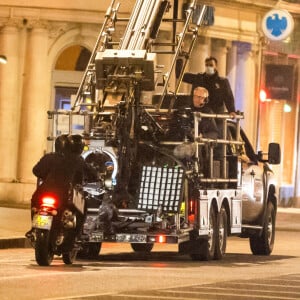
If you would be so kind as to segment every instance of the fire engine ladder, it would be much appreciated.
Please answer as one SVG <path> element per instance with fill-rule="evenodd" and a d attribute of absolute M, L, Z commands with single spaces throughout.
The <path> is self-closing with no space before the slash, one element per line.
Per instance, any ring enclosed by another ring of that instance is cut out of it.
<path fill-rule="evenodd" d="M 228 132 L 228 122 L 231 118 L 229 114 L 210 114 L 198 112 L 194 112 L 194 126 L 196 149 L 196 158 L 199 162 L 201 147 L 206 145 L 208 149 L 209 163 L 209 173 L 203 178 L 201 178 L 201 182 L 214 183 L 238 183 L 238 178 L 229 178 L 228 173 L 227 146 L 242 146 L 243 143 L 240 137 L 240 120 L 244 118 L 243 114 L 236 115 L 236 122 L 232 123 L 235 125 L 235 136 L 232 136 L 230 132 Z M 213 139 L 204 137 L 199 133 L 198 128 L 199 122 L 204 118 L 211 118 L 218 119 L 222 121 L 222 136 L 217 139 Z M 221 165 L 220 167 L 221 171 L 220 177 L 216 177 L 214 173 L 214 150 L 221 144 Z"/>

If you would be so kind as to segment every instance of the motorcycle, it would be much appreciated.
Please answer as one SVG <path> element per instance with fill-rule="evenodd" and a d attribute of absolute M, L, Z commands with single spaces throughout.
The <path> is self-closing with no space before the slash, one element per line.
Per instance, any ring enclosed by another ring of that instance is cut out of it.
<path fill-rule="evenodd" d="M 68 199 L 65 204 L 57 195 L 49 193 L 40 195 L 38 207 L 33 208 L 32 231 L 32 239 L 35 252 L 35 258 L 37 263 L 41 266 L 49 266 L 53 259 L 54 255 L 62 256 L 62 259 L 65 264 L 72 264 L 76 257 L 78 250 L 80 249 L 79 238 L 85 217 L 85 202 L 82 188 L 78 186 L 71 188 L 68 193 Z"/>

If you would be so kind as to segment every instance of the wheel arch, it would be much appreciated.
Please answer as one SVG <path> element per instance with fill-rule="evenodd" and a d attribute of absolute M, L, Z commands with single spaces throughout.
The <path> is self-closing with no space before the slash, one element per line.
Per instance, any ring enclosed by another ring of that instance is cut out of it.
<path fill-rule="evenodd" d="M 224 198 L 221 204 L 221 205 L 220 209 L 224 208 L 227 216 L 227 234 L 229 235 L 231 232 L 231 224 L 230 211 L 230 207 L 228 198 Z"/>
<path fill-rule="evenodd" d="M 211 204 L 209 208 L 211 209 L 211 206 L 215 211 L 217 214 L 219 210 L 218 207 L 218 202 L 216 198 L 214 198 L 211 200 Z"/>
<path fill-rule="evenodd" d="M 267 199 L 267 203 L 270 202 L 274 205 L 275 211 L 276 213 L 277 211 L 277 205 L 278 207 L 276 192 L 276 188 L 274 184 L 270 184 L 268 188 Z"/>

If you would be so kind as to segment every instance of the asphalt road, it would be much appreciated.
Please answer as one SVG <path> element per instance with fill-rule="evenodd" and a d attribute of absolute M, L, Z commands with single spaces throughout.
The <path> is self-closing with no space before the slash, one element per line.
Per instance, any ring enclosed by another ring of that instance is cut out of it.
<path fill-rule="evenodd" d="M 60 258 L 55 259 L 51 267 L 38 267 L 35 261 L 33 249 L 0 249 L 0 299 L 21 299 L 139 299 L 224 299 L 300 299 L 300 244 L 300 232 L 277 231 L 274 253 L 270 257 L 258 256 L 253 256 L 250 252 L 248 240 L 234 237 L 229 238 L 226 256 L 221 261 L 201 262 L 192 261 L 188 256 L 178 255 L 176 246 L 168 245 L 155 245 L 152 253 L 148 255 L 140 255 L 133 252 L 128 244 L 103 244 L 99 258 L 91 261 L 79 260 L 70 266 L 64 265 Z"/>

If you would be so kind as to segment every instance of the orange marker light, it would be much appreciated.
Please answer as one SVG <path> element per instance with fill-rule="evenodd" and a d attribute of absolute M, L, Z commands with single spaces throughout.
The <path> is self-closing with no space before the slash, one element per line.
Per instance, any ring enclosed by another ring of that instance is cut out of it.
<path fill-rule="evenodd" d="M 166 236 L 160 235 L 158 238 L 158 242 L 161 243 L 165 243 L 166 241 Z"/>

